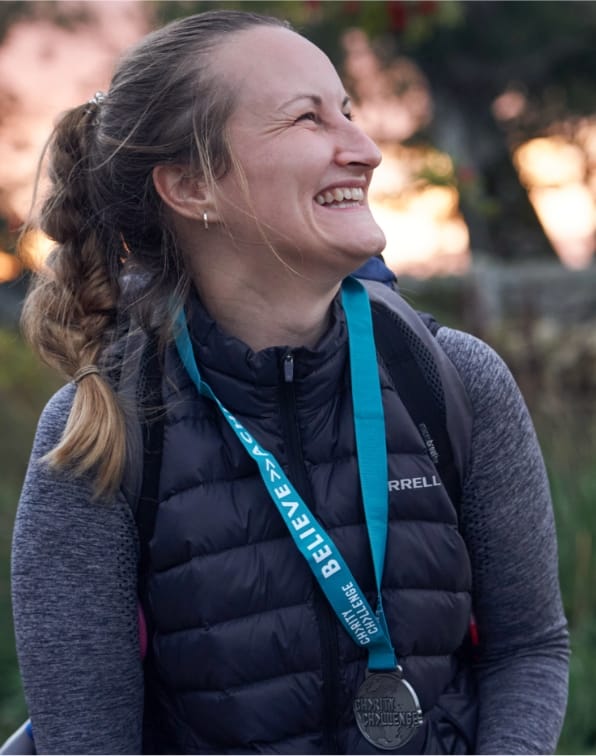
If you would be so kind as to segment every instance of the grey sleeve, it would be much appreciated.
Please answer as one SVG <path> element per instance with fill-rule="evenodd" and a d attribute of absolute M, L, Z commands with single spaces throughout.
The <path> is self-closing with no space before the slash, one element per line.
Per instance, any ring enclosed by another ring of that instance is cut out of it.
<path fill-rule="evenodd" d="M 489 346 L 469 335 L 443 327 L 438 333 L 439 342 L 459 372 L 470 397 L 474 414 L 470 465 L 464 483 L 461 528 L 470 553 L 473 573 L 473 602 L 480 638 L 478 661 L 476 668 L 479 697 L 479 723 L 476 754 L 547 754 L 555 751 L 566 708 L 568 677 L 568 633 L 560 596 L 556 534 L 549 487 L 541 452 L 527 408 L 506 365 Z"/>
<path fill-rule="evenodd" d="M 138 636 L 137 601 L 137 547 L 135 520 L 124 500 L 92 501 L 88 483 L 65 472 L 53 472 L 39 458 L 56 444 L 62 432 L 74 394 L 74 385 L 68 384 L 51 399 L 41 416 L 19 503 L 13 537 L 12 562 L 12 596 L 18 660 L 38 753 L 54 754 L 141 753 L 143 678 Z"/>

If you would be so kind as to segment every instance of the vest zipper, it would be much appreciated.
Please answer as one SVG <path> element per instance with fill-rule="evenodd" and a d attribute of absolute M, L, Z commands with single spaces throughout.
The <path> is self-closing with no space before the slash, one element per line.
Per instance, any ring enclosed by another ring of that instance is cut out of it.
<path fill-rule="evenodd" d="M 335 616 L 315 578 L 312 577 L 315 585 L 314 598 L 314 608 L 318 621 L 321 647 L 324 703 L 323 741 L 322 752 L 328 754 L 339 753 L 337 739 L 337 714 L 339 702 L 339 662 L 338 643 Z M 296 403 L 294 379 L 294 354 L 290 351 L 285 354 L 282 364 L 283 380 L 280 387 L 280 406 L 283 430 L 287 445 L 288 477 L 316 517 L 313 492 L 306 472 L 296 411 Z"/>

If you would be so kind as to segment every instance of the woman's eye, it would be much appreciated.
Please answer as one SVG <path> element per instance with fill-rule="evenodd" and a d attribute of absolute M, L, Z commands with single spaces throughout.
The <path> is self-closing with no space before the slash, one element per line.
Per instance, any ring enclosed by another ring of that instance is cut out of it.
<path fill-rule="evenodd" d="M 353 114 L 350 112 L 346 112 L 343 114 L 346 119 L 350 121 L 353 121 Z"/>
<path fill-rule="evenodd" d="M 296 122 L 307 120 L 315 122 L 315 123 L 318 122 L 318 117 L 316 113 L 312 112 L 308 112 L 303 114 L 296 119 Z"/>

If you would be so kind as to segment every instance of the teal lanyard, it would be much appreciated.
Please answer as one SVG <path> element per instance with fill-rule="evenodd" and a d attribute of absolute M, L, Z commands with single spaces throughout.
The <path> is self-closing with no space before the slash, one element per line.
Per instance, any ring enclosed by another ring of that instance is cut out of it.
<path fill-rule="evenodd" d="M 385 428 L 369 299 L 364 287 L 354 278 L 346 278 L 342 284 L 342 299 L 348 330 L 356 443 L 364 508 L 373 560 L 377 594 L 377 612 L 373 612 L 364 594 L 332 540 L 318 522 L 293 486 L 272 454 L 263 448 L 221 403 L 207 383 L 200 377 L 183 311 L 178 315 L 176 345 L 185 369 L 200 394 L 212 400 L 216 404 L 246 450 L 255 462 L 266 487 L 297 547 L 309 566 L 341 623 L 357 645 L 364 647 L 368 650 L 368 666 L 371 671 L 395 669 L 397 664 L 382 607 L 381 586 L 388 526 L 388 500 Z"/>

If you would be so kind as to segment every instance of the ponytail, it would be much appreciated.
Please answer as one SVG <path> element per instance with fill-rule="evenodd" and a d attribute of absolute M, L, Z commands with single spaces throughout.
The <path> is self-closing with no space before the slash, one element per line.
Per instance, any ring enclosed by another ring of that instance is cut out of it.
<path fill-rule="evenodd" d="M 43 204 L 38 225 L 56 244 L 43 269 L 36 275 L 24 305 L 21 323 L 26 338 L 45 363 L 71 379 L 82 369 L 100 365 L 104 349 L 115 332 L 118 297 L 119 255 L 107 248 L 100 218 L 92 210 L 89 185 L 93 180 L 92 154 L 100 102 L 91 102 L 67 112 L 57 125 L 49 142 L 51 192 Z M 60 443 L 44 458 L 53 467 L 70 466 L 75 474 L 94 471 L 94 492 L 98 496 L 114 493 L 120 483 L 125 463 L 126 434 L 124 417 L 115 393 L 104 373 L 93 371 L 78 380 L 74 401 Z"/>

